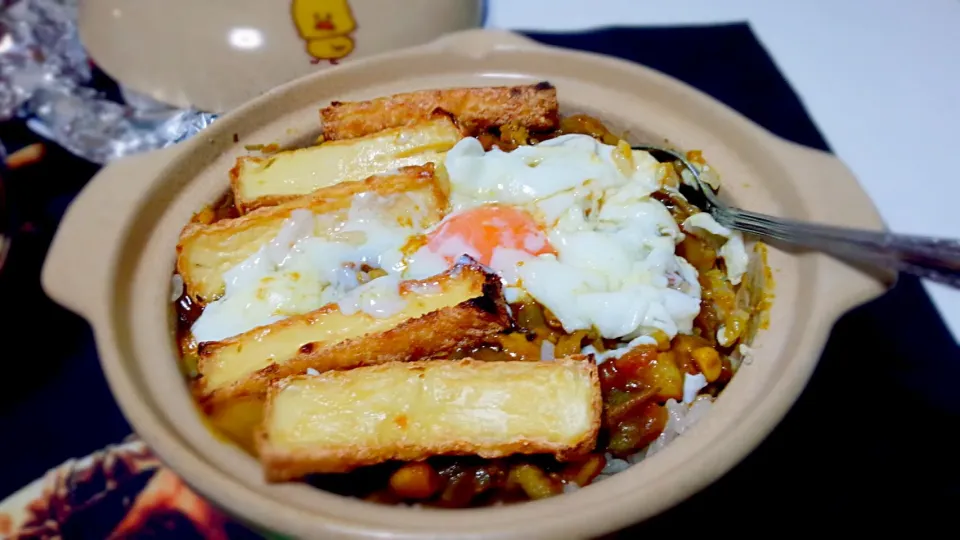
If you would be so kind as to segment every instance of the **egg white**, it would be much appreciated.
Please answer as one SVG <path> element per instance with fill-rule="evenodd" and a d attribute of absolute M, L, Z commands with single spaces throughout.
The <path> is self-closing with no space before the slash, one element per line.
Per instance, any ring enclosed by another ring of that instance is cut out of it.
<path fill-rule="evenodd" d="M 396 213 L 391 211 L 394 196 L 383 196 L 373 193 L 360 193 L 353 198 L 346 220 L 332 231 L 317 231 L 316 216 L 307 209 L 293 211 L 277 235 L 244 261 L 224 274 L 225 295 L 207 305 L 190 330 L 197 342 L 218 341 L 291 316 L 308 312 L 343 298 L 354 289 L 365 288 L 358 282 L 358 271 L 363 264 L 395 274 L 401 269 L 403 257 L 402 249 L 409 239 L 424 230 L 419 225 L 423 216 L 403 216 L 411 219 L 398 219 Z M 402 308 L 399 295 L 394 291 L 396 297 L 393 302 L 369 301 L 369 293 L 361 300 L 357 295 L 356 308 L 377 316 L 388 316 Z M 388 295 L 383 283 L 370 288 Z"/>
<path fill-rule="evenodd" d="M 447 220 L 481 206 L 496 203 L 528 211 L 546 235 L 524 237 L 522 250 L 507 242 L 495 249 L 488 266 L 502 277 L 508 302 L 531 298 L 552 311 L 567 332 L 594 328 L 604 338 L 623 340 L 624 346 L 597 357 L 613 358 L 635 345 L 655 342 L 651 336 L 658 331 L 671 338 L 680 333 L 691 333 L 702 300 L 696 269 L 674 252 L 685 234 L 713 234 L 726 240 L 719 252 L 732 283 L 739 283 L 748 261 L 740 234 L 720 226 L 707 214 L 696 214 L 679 227 L 666 207 L 650 195 L 662 188 L 663 166 L 648 153 L 602 143 L 587 135 L 567 135 L 507 152 L 495 148 L 487 153 L 476 138 L 464 138 L 447 153 L 443 164 L 450 182 L 451 214 L 428 231 L 388 213 L 390 204 L 374 193 L 356 196 L 346 221 L 334 231 L 316 231 L 315 216 L 305 209 L 294 212 L 274 239 L 225 275 L 226 293 L 207 307 L 191 329 L 197 342 L 219 340 L 336 302 L 345 314 L 361 310 L 376 316 L 389 316 L 404 307 L 398 289 L 400 279 L 421 279 L 442 273 L 461 255 L 482 258 L 466 239 L 454 235 L 405 255 L 403 250 L 415 237 L 435 231 Z M 360 285 L 356 271 L 363 263 L 386 271 L 388 276 Z M 557 254 L 532 255 L 549 242 Z"/>
<path fill-rule="evenodd" d="M 548 241 L 558 253 L 534 257 L 524 250 L 497 248 L 489 265 L 503 277 L 510 302 L 529 296 L 549 309 L 568 332 L 594 328 L 604 337 L 628 341 L 660 330 L 670 337 L 692 331 L 693 320 L 700 311 L 700 290 L 695 269 L 674 252 L 684 235 L 665 206 L 649 196 L 661 188 L 661 166 L 649 153 L 606 145 L 587 135 L 567 135 L 505 153 L 497 149 L 485 152 L 477 139 L 465 138 L 447 153 L 444 164 L 449 177 L 454 214 L 492 203 L 513 205 L 528 211 L 547 232 Z M 425 246 L 412 256 L 406 272 L 412 277 L 424 277 L 444 265 L 443 256 L 460 251 L 470 254 L 470 246 L 455 236 L 437 251 Z"/>

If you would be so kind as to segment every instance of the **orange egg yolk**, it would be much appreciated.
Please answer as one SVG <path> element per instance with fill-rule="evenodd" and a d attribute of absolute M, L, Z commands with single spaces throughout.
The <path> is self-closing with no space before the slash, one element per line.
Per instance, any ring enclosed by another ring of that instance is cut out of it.
<path fill-rule="evenodd" d="M 498 205 L 487 205 L 459 213 L 450 217 L 428 236 L 427 246 L 432 251 L 443 254 L 451 262 L 464 253 L 466 247 L 471 248 L 472 254 L 482 263 L 490 267 L 496 248 L 502 248 L 523 251 L 535 256 L 542 254 L 556 254 L 542 229 L 528 212 L 514 207 Z"/>

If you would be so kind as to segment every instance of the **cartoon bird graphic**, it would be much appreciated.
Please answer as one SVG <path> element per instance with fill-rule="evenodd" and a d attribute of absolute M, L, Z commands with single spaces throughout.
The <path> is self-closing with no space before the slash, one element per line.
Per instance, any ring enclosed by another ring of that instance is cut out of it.
<path fill-rule="evenodd" d="M 356 30 L 357 25 L 347 0 L 292 0 L 292 15 L 300 37 L 306 42 L 306 51 L 317 61 L 329 61 L 333 64 L 350 54 L 356 45 L 351 34 Z"/>

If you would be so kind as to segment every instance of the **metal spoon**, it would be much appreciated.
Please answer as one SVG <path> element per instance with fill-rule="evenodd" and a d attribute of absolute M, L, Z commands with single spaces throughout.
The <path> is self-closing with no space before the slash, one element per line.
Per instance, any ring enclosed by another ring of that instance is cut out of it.
<path fill-rule="evenodd" d="M 699 189 L 687 196 L 691 203 L 710 213 L 718 223 L 728 228 L 752 234 L 764 239 L 773 240 L 831 254 L 846 259 L 884 267 L 960 288 L 960 240 L 878 232 L 822 225 L 775 217 L 731 207 L 720 201 L 711 187 L 701 179 L 701 173 L 679 152 L 658 147 L 641 145 L 632 148 L 649 152 L 657 159 L 663 161 L 662 156 L 667 156 L 670 161 L 678 161 L 690 171 Z"/>

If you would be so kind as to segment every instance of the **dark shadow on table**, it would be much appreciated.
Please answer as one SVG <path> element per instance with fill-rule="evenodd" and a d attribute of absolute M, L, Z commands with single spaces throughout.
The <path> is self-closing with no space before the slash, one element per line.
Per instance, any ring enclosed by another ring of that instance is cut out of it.
<path fill-rule="evenodd" d="M 0 498 L 5 497 L 66 459 L 80 457 L 122 439 L 130 430 L 117 407 L 101 371 L 89 325 L 81 318 L 67 311 L 47 298 L 40 286 L 40 270 L 55 229 L 69 203 L 99 167 L 72 155 L 56 145 L 47 144 L 46 156 L 39 162 L 15 171 L 0 171 L 11 212 L 12 240 L 6 263 L 0 271 L 0 296 L 3 304 L 1 325 L 3 374 L 0 379 Z M 5 144 L 34 142 L 39 139 L 20 122 L 0 123 L 0 138 Z"/>
<path fill-rule="evenodd" d="M 837 323 L 811 382 L 789 414 L 761 446 L 722 479 L 674 509 L 609 538 L 649 537 L 675 533 L 684 525 L 701 524 L 709 527 L 725 523 L 736 526 L 737 534 L 769 534 L 772 523 L 787 530 L 842 530 L 877 531 L 890 526 L 909 526 L 912 532 L 929 531 L 952 520 L 960 499 L 960 466 L 953 437 L 960 426 L 960 404 L 955 389 L 960 377 L 960 357 L 941 320 L 928 306 L 916 306 L 917 301 L 929 302 L 918 280 L 906 277 L 886 295 L 849 313 Z"/>

